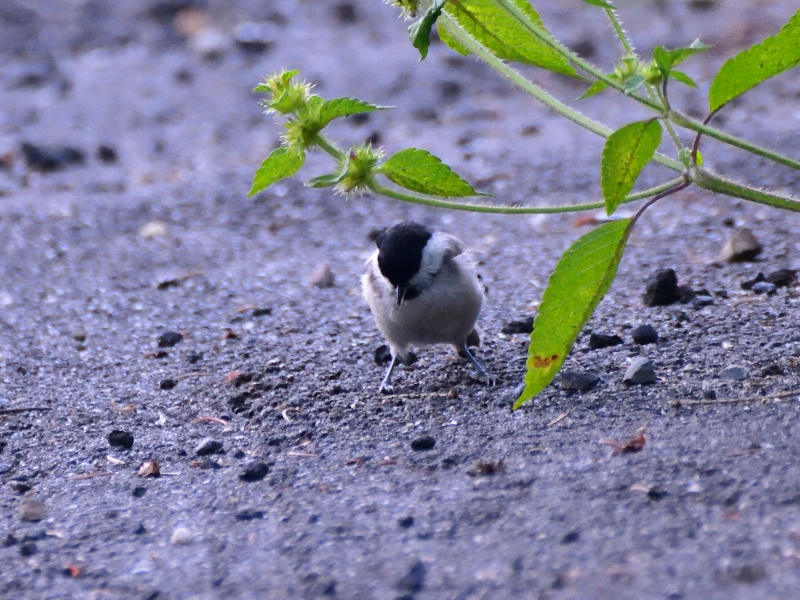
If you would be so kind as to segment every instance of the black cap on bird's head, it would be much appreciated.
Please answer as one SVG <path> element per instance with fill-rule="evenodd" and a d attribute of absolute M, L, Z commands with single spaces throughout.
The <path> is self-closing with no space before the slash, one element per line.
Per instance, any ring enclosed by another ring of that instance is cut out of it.
<path fill-rule="evenodd" d="M 410 300 L 418 295 L 419 290 L 409 287 L 409 282 L 419 270 L 422 263 L 423 250 L 433 233 L 422 225 L 407 220 L 382 231 L 376 238 L 376 244 L 379 250 L 378 259 L 378 265 L 381 272 L 397 290 L 397 301 L 399 306 L 404 300 Z"/>

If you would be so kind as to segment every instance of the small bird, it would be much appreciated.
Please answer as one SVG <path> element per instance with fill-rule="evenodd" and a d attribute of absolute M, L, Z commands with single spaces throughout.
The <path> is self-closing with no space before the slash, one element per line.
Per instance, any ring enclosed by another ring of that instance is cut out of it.
<path fill-rule="evenodd" d="M 484 290 L 470 260 L 464 253 L 462 242 L 453 236 L 439 232 L 434 232 L 415 222 L 405 221 L 379 232 L 376 239 L 377 251 L 368 259 L 362 281 L 363 296 L 369 305 L 377 325 L 390 347 L 392 359 L 387 372 L 379 388 L 379 392 L 392 393 L 391 376 L 397 361 L 410 365 L 412 355 L 411 348 L 418 345 L 449 344 L 457 351 L 466 356 L 475 367 L 478 378 L 490 385 L 496 384 L 496 377 L 488 373 L 467 348 L 468 344 L 477 345 L 481 339 L 475 326 L 484 298 Z"/>

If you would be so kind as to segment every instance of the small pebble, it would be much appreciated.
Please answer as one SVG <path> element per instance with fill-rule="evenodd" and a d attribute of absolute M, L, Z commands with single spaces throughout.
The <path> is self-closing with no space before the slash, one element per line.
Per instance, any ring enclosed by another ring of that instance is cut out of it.
<path fill-rule="evenodd" d="M 84 152 L 78 149 L 66 146 L 41 146 L 28 143 L 23 143 L 21 149 L 24 157 L 29 168 L 43 172 L 50 172 L 60 170 L 72 165 L 84 164 L 85 156 Z"/>
<path fill-rule="evenodd" d="M 501 331 L 504 334 L 528 334 L 532 333 L 534 324 L 534 317 L 527 317 L 521 320 L 515 320 L 507 322 L 503 327 Z"/>
<path fill-rule="evenodd" d="M 170 539 L 170 543 L 174 545 L 184 546 L 192 544 L 194 540 L 194 536 L 192 532 L 187 528 L 183 527 L 177 527 L 173 532 Z"/>
<path fill-rule="evenodd" d="M 164 348 L 165 347 L 170 347 L 174 346 L 183 340 L 184 336 L 180 333 L 173 331 L 167 331 L 159 336 L 158 341 L 158 347 Z"/>
<path fill-rule="evenodd" d="M 398 591 L 405 592 L 413 596 L 421 591 L 424 587 L 427 571 L 425 565 L 418 559 L 409 569 L 407 573 L 395 583 L 395 587 Z"/>
<path fill-rule="evenodd" d="M 705 295 L 698 295 L 692 299 L 692 305 L 696 308 L 702 308 L 706 306 L 713 305 L 715 302 L 713 297 Z"/>
<path fill-rule="evenodd" d="M 702 387 L 702 391 L 704 399 L 709 400 L 714 400 L 717 398 L 717 394 L 710 381 L 703 381 Z"/>
<path fill-rule="evenodd" d="M 425 451 L 433 449 L 436 443 L 435 439 L 429 435 L 423 435 L 418 437 L 411 441 L 411 449 L 415 451 Z"/>
<path fill-rule="evenodd" d="M 41 500 L 34 496 L 28 496 L 23 498 L 20 502 L 18 515 L 21 521 L 28 522 L 35 522 L 43 520 L 47 517 L 47 511 Z"/>
<path fill-rule="evenodd" d="M 580 530 L 574 530 L 569 532 L 562 537 L 561 544 L 569 544 L 577 542 L 580 538 Z"/>
<path fill-rule="evenodd" d="M 652 362 L 643 357 L 639 357 L 630 365 L 626 371 L 623 379 L 623 383 L 629 383 L 642 385 L 654 383 L 657 380 Z"/>
<path fill-rule="evenodd" d="M 102 162 L 108 164 L 112 164 L 118 162 L 118 155 L 116 151 L 112 146 L 106 145 L 100 145 L 97 149 L 97 158 Z"/>
<path fill-rule="evenodd" d="M 733 233 L 723 248 L 721 253 L 721 257 L 724 261 L 732 262 L 753 261 L 762 252 L 763 248 L 752 232 L 749 228 L 742 227 Z"/>
<path fill-rule="evenodd" d="M 269 472 L 269 465 L 262 462 L 255 462 L 247 465 L 239 475 L 240 480 L 248 482 L 254 482 L 262 480 Z"/>
<path fill-rule="evenodd" d="M 25 542 L 20 545 L 19 549 L 21 556 L 25 557 L 29 557 L 35 554 L 38 549 L 36 544 L 32 542 Z"/>
<path fill-rule="evenodd" d="M 719 378 L 722 379 L 732 381 L 742 381 L 748 378 L 748 374 L 745 368 L 736 366 L 732 366 L 722 370 L 719 374 Z"/>
<path fill-rule="evenodd" d="M 264 52 L 270 48 L 280 36 L 278 28 L 274 23 L 266 22 L 259 23 L 251 22 L 243 22 L 236 26 L 233 33 L 235 42 L 239 48 L 248 52 L 255 53 L 259 53 Z"/>
<path fill-rule="evenodd" d="M 761 375 L 762 377 L 777 376 L 781 376 L 785 374 L 784 369 L 776 364 L 772 364 L 767 366 L 762 370 Z"/>
<path fill-rule="evenodd" d="M 203 58 L 210 61 L 222 59 L 232 48 L 232 39 L 224 33 L 212 27 L 208 27 L 201 31 L 191 38 L 190 43 L 191 48 Z"/>
<path fill-rule="evenodd" d="M 139 230 L 139 236 L 147 240 L 150 240 L 159 237 L 165 237 L 168 233 L 168 227 L 163 221 L 151 221 L 142 226 Z"/>
<path fill-rule="evenodd" d="M 670 268 L 657 270 L 646 282 L 646 288 L 643 298 L 644 304 L 649 307 L 670 305 L 680 300 L 681 296 L 678 289 L 678 281 L 677 276 L 674 270 Z"/>
<path fill-rule="evenodd" d="M 178 385 L 178 381 L 169 377 L 168 379 L 161 380 L 159 385 L 160 389 L 166 391 L 170 390 L 174 388 Z"/>
<path fill-rule="evenodd" d="M 118 430 L 113 430 L 107 435 L 107 440 L 110 446 L 128 449 L 132 448 L 134 441 L 134 436 L 129 432 Z"/>
<path fill-rule="evenodd" d="M 401 518 L 398 521 L 398 526 L 404 529 L 407 529 L 413 526 L 414 522 L 414 517 L 409 515 Z"/>
<path fill-rule="evenodd" d="M 642 345 L 656 343 L 658 339 L 658 333 L 653 327 L 648 324 L 637 326 L 631 333 L 632 339 L 637 344 Z"/>
<path fill-rule="evenodd" d="M 132 494 L 134 498 L 139 498 L 143 497 L 146 493 L 147 489 L 145 486 L 135 486 L 132 490 Z"/>
<path fill-rule="evenodd" d="M 615 334 L 611 335 L 593 333 L 590 335 L 589 346 L 590 350 L 596 350 L 623 344 L 623 341 L 621 337 Z"/>
<path fill-rule="evenodd" d="M 239 511 L 235 515 L 235 519 L 242 521 L 248 521 L 258 519 L 263 519 L 264 515 L 264 512 L 260 510 L 248 509 L 244 509 Z"/>
<path fill-rule="evenodd" d="M 223 443 L 217 440 L 210 438 L 204 438 L 199 442 L 195 448 L 195 454 L 199 456 L 204 456 L 220 452 L 223 450 Z"/>
<path fill-rule="evenodd" d="M 795 283 L 797 271 L 789 269 L 781 269 L 770 273 L 766 277 L 766 281 L 773 284 L 777 287 L 785 287 Z"/>
<path fill-rule="evenodd" d="M 317 268 L 317 269 L 312 275 L 309 280 L 310 285 L 323 289 L 330 288 L 335 286 L 335 277 L 329 265 L 325 264 Z"/>
<path fill-rule="evenodd" d="M 562 390 L 567 391 L 575 391 L 584 392 L 592 390 L 599 383 L 600 378 L 596 373 L 589 371 L 582 372 L 578 371 L 562 371 L 560 385 Z"/>
<path fill-rule="evenodd" d="M 136 535 L 142 535 L 148 531 L 143 523 L 139 523 L 137 527 L 134 529 L 133 534 Z"/>
<path fill-rule="evenodd" d="M 776 288 L 775 284 L 764 281 L 753 284 L 752 289 L 753 293 L 760 294 L 765 294 L 770 295 L 776 293 Z"/>
<path fill-rule="evenodd" d="M 381 366 L 387 364 L 391 361 L 391 351 L 388 345 L 383 344 L 379 346 L 374 353 L 374 361 L 376 365 Z"/>

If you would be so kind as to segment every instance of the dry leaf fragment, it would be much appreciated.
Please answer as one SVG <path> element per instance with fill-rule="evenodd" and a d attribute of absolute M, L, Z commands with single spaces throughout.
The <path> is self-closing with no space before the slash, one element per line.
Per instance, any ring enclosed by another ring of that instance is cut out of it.
<path fill-rule="evenodd" d="M 624 444 L 612 439 L 601 439 L 599 443 L 612 447 L 612 455 L 616 455 L 630 453 L 635 453 L 640 451 L 644 448 L 646 441 L 644 434 L 640 432 L 634 437 L 629 440 Z"/>
<path fill-rule="evenodd" d="M 161 475 L 159 462 L 155 461 L 147 461 L 141 465 L 138 471 L 138 476 L 144 478 L 151 477 L 155 478 Z"/>

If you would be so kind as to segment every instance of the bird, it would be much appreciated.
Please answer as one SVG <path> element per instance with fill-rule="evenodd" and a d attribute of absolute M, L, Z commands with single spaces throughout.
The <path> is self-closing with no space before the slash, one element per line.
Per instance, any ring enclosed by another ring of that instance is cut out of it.
<path fill-rule="evenodd" d="M 477 379 L 494 386 L 498 380 L 480 364 L 467 346 L 480 344 L 480 334 L 476 324 L 484 299 L 484 289 L 470 259 L 465 253 L 463 244 L 457 237 L 438 231 L 432 231 L 423 225 L 410 221 L 403 221 L 379 232 L 375 238 L 377 249 L 366 262 L 366 270 L 362 278 L 362 294 L 373 314 L 378 328 L 387 342 L 391 351 L 391 361 L 387 372 L 379 388 L 379 393 L 392 393 L 391 377 L 397 363 L 412 364 L 412 347 L 448 343 L 474 365 Z"/>

